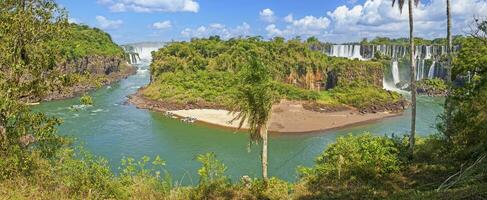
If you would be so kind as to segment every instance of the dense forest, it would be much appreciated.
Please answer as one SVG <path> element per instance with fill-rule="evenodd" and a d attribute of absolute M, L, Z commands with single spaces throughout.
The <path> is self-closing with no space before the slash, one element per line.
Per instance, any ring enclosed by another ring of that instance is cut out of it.
<path fill-rule="evenodd" d="M 296 39 L 286 41 L 282 38 L 275 38 L 270 41 L 265 41 L 258 37 L 242 38 L 236 38 L 225 41 L 216 36 L 205 39 L 194 39 L 189 42 L 174 42 L 153 53 L 153 61 L 151 65 L 152 83 L 142 92 L 145 96 L 155 100 L 160 100 L 186 104 L 206 105 L 211 104 L 224 108 L 230 104 L 235 88 L 238 72 L 244 67 L 256 59 L 268 68 L 273 80 L 273 86 L 282 98 L 292 100 L 302 100 L 314 102 L 316 106 L 327 107 L 349 105 L 365 111 L 372 105 L 376 105 L 378 111 L 398 111 L 405 108 L 398 108 L 397 105 L 404 105 L 404 99 L 399 94 L 382 89 L 383 71 L 383 63 L 379 61 L 366 61 L 350 60 L 342 58 L 333 58 L 325 55 L 321 52 L 312 50 L 313 40 L 303 41 Z"/>
<path fill-rule="evenodd" d="M 64 77 L 61 70 L 73 70 L 73 74 L 83 74 L 84 70 L 78 71 L 70 67 L 80 65 L 59 64 L 89 56 L 114 56 L 123 60 L 123 53 L 111 40 L 109 36 L 99 30 L 67 23 L 66 13 L 51 0 L 33 0 L 29 1 L 0 1 L 0 199 L 7 199 L 484 199 L 487 195 L 487 51 L 487 38 L 476 35 L 464 38 L 453 62 L 453 77 L 464 80 L 471 73 L 471 78 L 449 88 L 451 94 L 446 98 L 450 105 L 441 118 L 436 135 L 418 139 L 412 156 L 408 154 L 407 137 L 363 135 L 340 137 L 316 158 L 314 166 L 298 168 L 299 179 L 292 183 L 273 178 L 266 181 L 243 176 L 241 181 L 232 182 L 225 174 L 227 168 L 212 152 L 195 157 L 200 164 L 198 184 L 189 186 L 175 185 L 163 159 L 144 157 L 140 159 L 126 158 L 121 161 L 122 166 L 117 174 L 113 172 L 105 159 L 94 156 L 79 146 L 74 146 L 70 139 L 58 135 L 57 130 L 62 120 L 31 111 L 25 101 L 26 97 L 49 93 L 58 79 Z M 200 100 L 222 104 L 232 98 L 232 81 L 237 78 L 237 87 L 252 86 L 253 72 L 268 72 L 270 83 L 258 91 L 279 91 L 279 97 L 343 103 L 360 107 L 366 98 L 390 101 L 400 98 L 394 93 L 383 91 L 366 72 L 375 71 L 382 72 L 382 66 L 376 62 L 350 61 L 329 58 L 317 52 L 310 51 L 306 43 L 294 40 L 288 41 L 279 40 L 268 41 L 252 38 L 221 41 L 217 37 L 186 42 L 176 42 L 155 53 L 151 68 L 153 79 L 148 89 L 155 98 L 174 98 L 180 101 Z M 327 80 L 331 73 L 338 78 L 346 66 L 360 72 L 352 75 L 357 81 L 338 81 L 336 85 L 320 92 L 316 82 Z M 158 87 L 169 88 L 177 97 L 166 96 Z M 487 20 L 476 29 L 485 36 Z M 193 96 L 196 92 L 189 91 L 185 97 L 182 91 L 193 88 L 202 96 Z M 371 96 L 367 93 L 357 88 L 370 87 Z M 72 33 L 78 37 L 64 38 Z M 59 47 L 70 44 L 71 48 Z"/>

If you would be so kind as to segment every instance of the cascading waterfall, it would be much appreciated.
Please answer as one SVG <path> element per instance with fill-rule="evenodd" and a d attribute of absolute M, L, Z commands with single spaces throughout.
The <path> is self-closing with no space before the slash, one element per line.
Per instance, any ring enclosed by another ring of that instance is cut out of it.
<path fill-rule="evenodd" d="M 388 84 L 384 78 L 384 87 L 391 88 L 401 81 L 399 63 L 402 60 L 408 60 L 407 57 L 409 50 L 408 46 L 400 45 L 367 45 L 347 44 L 345 45 L 331 45 L 327 52 L 328 56 L 341 57 L 352 59 L 368 60 L 373 59 L 376 53 L 380 53 L 385 56 L 390 57 L 392 61 L 390 67 L 392 74 L 392 82 Z M 426 78 L 431 79 L 437 77 L 441 77 L 444 75 L 443 66 L 438 61 L 441 56 L 446 53 L 446 47 L 439 45 L 419 45 L 415 47 L 414 58 L 416 62 L 416 80 L 421 80 Z M 433 64 L 429 67 L 424 65 L 426 60 L 432 60 Z M 458 45 L 453 50 L 459 50 Z"/>
<path fill-rule="evenodd" d="M 329 53 L 328 54 L 328 55 L 336 57 L 341 57 L 353 59 L 357 58 L 358 59 L 363 60 L 363 58 L 361 54 L 361 45 L 333 45 L 331 48 Z"/>
<path fill-rule="evenodd" d="M 149 42 L 151 43 L 145 42 L 147 43 L 136 43 L 132 44 L 122 45 L 122 47 L 129 55 L 129 60 L 131 64 L 150 63 L 150 62 L 152 58 L 152 52 L 157 50 L 165 45 L 165 43 Z"/>
<path fill-rule="evenodd" d="M 392 72 L 393 80 L 394 84 L 396 84 L 400 82 L 400 76 L 398 64 L 398 61 L 393 61 L 392 64 Z"/>
<path fill-rule="evenodd" d="M 428 73 L 428 79 L 433 79 L 435 75 L 435 66 L 436 62 L 434 61 L 433 61 Z"/>

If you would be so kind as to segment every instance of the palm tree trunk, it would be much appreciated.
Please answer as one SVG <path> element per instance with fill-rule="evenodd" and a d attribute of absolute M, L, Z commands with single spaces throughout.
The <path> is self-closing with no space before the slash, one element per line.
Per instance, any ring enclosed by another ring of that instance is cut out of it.
<path fill-rule="evenodd" d="M 452 89 L 452 84 L 451 84 L 454 79 L 452 76 L 452 58 L 453 60 L 452 53 L 453 49 L 452 45 L 451 24 L 451 9 L 450 0 L 446 0 L 446 4 L 447 10 L 446 8 L 447 20 L 447 72 L 446 81 L 449 87 L 447 93 L 448 91 L 447 96 L 445 100 L 445 106 L 444 104 L 446 115 L 446 134 L 449 140 L 451 135 L 450 133 L 451 117 L 452 108 L 451 107 L 451 100 L 450 96 Z"/>
<path fill-rule="evenodd" d="M 414 29 L 413 20 L 414 22 L 413 13 L 413 0 L 409 0 L 408 2 L 409 16 L 409 24 L 410 30 L 409 34 L 410 40 L 410 52 L 411 74 L 410 78 L 411 82 L 411 98 L 412 104 L 411 125 L 411 131 L 409 141 L 409 148 L 410 158 L 414 157 L 413 156 L 414 147 L 415 143 L 415 135 L 416 129 L 415 131 L 416 123 L 416 69 L 414 57 L 415 54 L 414 37 L 413 33 Z"/>
<path fill-rule="evenodd" d="M 447 67 L 447 83 L 451 83 L 452 79 L 452 50 L 453 52 L 452 45 L 451 24 L 451 9 L 450 0 L 446 0 L 446 4 L 447 8 L 446 13 L 447 11 L 447 54 L 448 60 Z"/>
<path fill-rule="evenodd" d="M 268 149 L 267 151 L 268 145 L 268 134 L 266 125 L 265 125 L 261 127 L 262 145 L 262 153 L 261 157 L 262 161 L 262 175 L 264 182 L 268 183 L 267 182 L 268 178 L 267 170 L 268 162 Z"/>

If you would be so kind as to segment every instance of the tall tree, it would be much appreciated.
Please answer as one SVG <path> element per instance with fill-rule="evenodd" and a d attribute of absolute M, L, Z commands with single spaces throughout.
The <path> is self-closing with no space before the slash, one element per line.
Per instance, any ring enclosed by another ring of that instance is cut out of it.
<path fill-rule="evenodd" d="M 261 160 L 262 164 L 262 177 L 266 183 L 268 179 L 267 166 L 268 168 L 268 129 L 267 124 L 270 118 L 272 106 L 276 100 L 277 94 L 273 89 L 272 78 L 269 68 L 260 62 L 254 52 L 254 55 L 250 57 L 250 64 L 243 67 L 239 72 L 239 84 L 233 102 L 234 107 L 232 112 L 235 116 L 234 120 L 239 120 L 239 129 L 246 124 L 249 130 L 251 142 L 260 141 L 262 142 Z"/>
<path fill-rule="evenodd" d="M 450 0 L 446 0 L 446 5 L 447 25 L 447 55 L 448 59 L 447 68 L 447 83 L 450 83 L 452 80 L 452 72 L 451 74 L 452 68 L 452 53 L 453 49 L 451 30 L 451 24 L 452 26 L 451 19 L 451 7 Z"/>
<path fill-rule="evenodd" d="M 27 149 L 30 143 L 36 142 L 36 148 L 41 150 L 43 155 L 51 154 L 59 147 L 57 141 L 60 138 L 56 135 L 54 126 L 58 124 L 58 120 L 47 117 L 43 114 L 30 112 L 29 108 L 18 100 L 40 94 L 48 88 L 51 78 L 55 78 L 54 73 L 59 54 L 59 48 L 52 44 L 52 40 L 60 40 L 64 34 L 67 24 L 67 17 L 65 11 L 59 8 L 53 0 L 1 0 L 0 5 L 0 157 L 14 155 L 23 164 L 30 162 L 28 157 L 22 156 L 23 152 L 18 149 Z"/>
<path fill-rule="evenodd" d="M 0 89 L 6 92 L 14 99 L 24 98 L 42 93 L 48 85 L 48 78 L 53 78 L 52 72 L 54 71 L 59 54 L 59 48 L 52 44 L 53 39 L 60 40 L 64 34 L 67 24 L 67 19 L 66 12 L 62 9 L 58 8 L 57 4 L 52 0 L 5 0 L 0 2 L 0 75 L 2 79 L 6 80 Z"/>
<path fill-rule="evenodd" d="M 416 87 L 416 66 L 414 57 L 415 57 L 414 33 L 414 23 L 413 6 L 417 6 L 420 0 L 408 0 L 409 27 L 409 43 L 410 57 L 410 61 L 411 67 L 410 65 L 411 97 L 412 104 L 411 131 L 409 141 L 409 152 L 411 157 L 413 156 L 413 152 L 415 143 L 416 127 L 416 92 L 417 94 Z M 394 7 L 397 2 L 399 9 L 402 15 L 403 8 L 406 0 L 392 0 L 392 6 Z"/>

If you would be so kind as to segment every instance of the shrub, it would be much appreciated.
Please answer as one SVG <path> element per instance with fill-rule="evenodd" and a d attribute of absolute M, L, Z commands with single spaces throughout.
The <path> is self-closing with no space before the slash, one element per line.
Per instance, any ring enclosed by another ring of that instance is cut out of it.
<path fill-rule="evenodd" d="M 358 136 L 353 136 L 339 137 L 335 143 L 330 145 L 317 159 L 314 167 L 310 168 L 300 168 L 299 170 L 303 181 L 307 183 L 310 190 L 314 192 L 318 196 L 335 194 L 336 195 L 346 195 L 338 198 L 343 198 L 360 195 L 376 195 L 376 191 L 382 191 L 381 188 L 385 191 L 390 190 L 390 185 L 386 183 L 394 178 L 393 176 L 399 172 L 401 164 L 398 158 L 399 151 L 392 139 L 384 137 L 372 136 L 369 132 Z"/>
<path fill-rule="evenodd" d="M 93 100 L 91 96 L 84 94 L 86 95 L 83 95 L 80 99 L 80 103 L 83 105 L 92 105 L 94 104 Z"/>
<path fill-rule="evenodd" d="M 389 109 L 390 104 L 391 105 L 405 100 L 399 93 L 384 90 L 384 89 L 373 86 L 368 86 L 356 83 L 350 86 L 334 88 L 331 92 L 331 95 L 341 103 L 345 104 L 350 105 L 360 110 L 364 110 L 373 107 L 377 108 L 377 110 L 385 110 Z"/>

